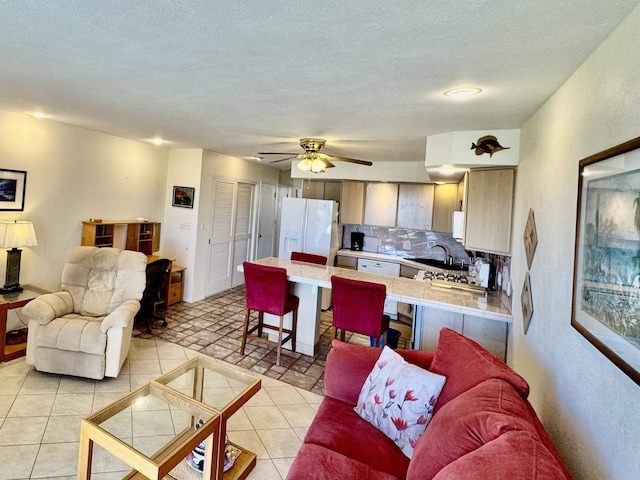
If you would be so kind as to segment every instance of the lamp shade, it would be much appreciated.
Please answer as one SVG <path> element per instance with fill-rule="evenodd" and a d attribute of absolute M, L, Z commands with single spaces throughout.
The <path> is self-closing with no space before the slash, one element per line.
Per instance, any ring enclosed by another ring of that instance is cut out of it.
<path fill-rule="evenodd" d="M 12 222 L 0 222 L 0 247 L 5 248 L 12 248 L 37 246 L 37 241 L 34 230 L 33 223 L 29 221 L 16 221 Z"/>

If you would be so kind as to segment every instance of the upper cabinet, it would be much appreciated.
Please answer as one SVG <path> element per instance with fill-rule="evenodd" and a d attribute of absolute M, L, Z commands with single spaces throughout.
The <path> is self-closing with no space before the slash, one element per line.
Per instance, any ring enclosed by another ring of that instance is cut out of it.
<path fill-rule="evenodd" d="M 342 183 L 340 209 L 340 224 L 362 225 L 364 217 L 364 206 L 365 184 L 364 182 L 354 181 L 343 181 Z"/>
<path fill-rule="evenodd" d="M 458 193 L 458 184 L 441 184 L 435 186 L 434 195 L 432 231 L 442 233 L 452 233 L 452 224 L 453 212 L 460 208 Z"/>
<path fill-rule="evenodd" d="M 510 254 L 510 247 L 513 195 L 515 176 L 515 168 L 492 168 L 471 170 L 468 175 L 466 215 L 465 248 L 503 254 Z"/>
<path fill-rule="evenodd" d="M 398 202 L 398 184 L 394 183 L 381 183 L 367 183 L 365 200 L 364 223 L 366 225 L 386 227 L 395 227 Z"/>
<path fill-rule="evenodd" d="M 339 181 L 303 180 L 302 198 L 313 199 L 340 201 L 341 187 L 341 182 Z"/>
<path fill-rule="evenodd" d="M 403 228 L 427 231 L 432 230 L 432 225 L 434 201 L 434 185 L 430 184 L 400 184 L 399 187 L 397 213 L 397 220 L 396 227 Z"/>

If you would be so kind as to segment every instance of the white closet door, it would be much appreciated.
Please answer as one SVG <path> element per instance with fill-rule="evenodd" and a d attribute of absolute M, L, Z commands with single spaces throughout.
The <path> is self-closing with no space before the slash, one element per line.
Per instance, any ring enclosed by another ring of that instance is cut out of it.
<path fill-rule="evenodd" d="M 213 212 L 212 233 L 210 243 L 210 256 L 208 281 L 206 294 L 210 295 L 231 288 L 231 261 L 233 248 L 234 202 L 236 186 L 236 182 L 217 180 L 213 180 Z"/>
<path fill-rule="evenodd" d="M 251 223 L 254 185 L 240 183 L 237 185 L 236 202 L 236 209 L 234 226 L 233 245 L 233 261 L 231 273 L 232 275 L 232 286 L 240 285 L 244 283 L 244 276 L 242 272 L 238 272 L 237 267 L 245 261 L 249 259 L 249 251 L 251 236 Z"/>

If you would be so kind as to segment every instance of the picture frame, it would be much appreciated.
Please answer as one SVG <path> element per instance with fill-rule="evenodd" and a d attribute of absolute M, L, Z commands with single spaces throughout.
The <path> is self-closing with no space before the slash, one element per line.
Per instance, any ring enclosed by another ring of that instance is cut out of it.
<path fill-rule="evenodd" d="M 531 289 L 530 275 L 528 271 L 525 275 L 525 277 L 521 294 L 521 302 L 523 318 L 523 324 L 524 334 L 526 335 L 532 318 L 534 309 L 533 304 Z"/>
<path fill-rule="evenodd" d="M 579 162 L 578 189 L 571 324 L 575 329 L 636 383 L 640 384 L 640 137 L 634 139 L 585 158 Z"/>
<path fill-rule="evenodd" d="M 523 238 L 525 250 L 525 253 L 527 264 L 528 269 L 531 269 L 532 262 L 538 242 L 537 230 L 536 227 L 533 210 L 530 208 L 525 227 Z"/>
<path fill-rule="evenodd" d="M 6 169 L 0 169 L 0 211 L 23 211 L 25 202 L 25 192 L 27 172 L 25 171 Z"/>
<path fill-rule="evenodd" d="M 195 191 L 195 187 L 175 186 L 173 188 L 172 206 L 176 207 L 187 208 L 193 208 L 194 204 Z"/>

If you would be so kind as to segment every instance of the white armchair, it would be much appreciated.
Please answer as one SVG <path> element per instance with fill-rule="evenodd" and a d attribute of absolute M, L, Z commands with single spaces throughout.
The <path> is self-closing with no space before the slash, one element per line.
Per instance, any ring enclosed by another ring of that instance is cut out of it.
<path fill-rule="evenodd" d="M 26 361 L 40 371 L 98 379 L 109 377 L 117 377 L 129 351 L 135 313 L 140 309 L 140 301 L 146 284 L 146 269 L 147 257 L 139 252 L 109 248 L 83 246 L 73 249 L 62 272 L 61 292 L 42 295 L 33 300 L 23 308 L 23 314 L 29 319 Z"/>

